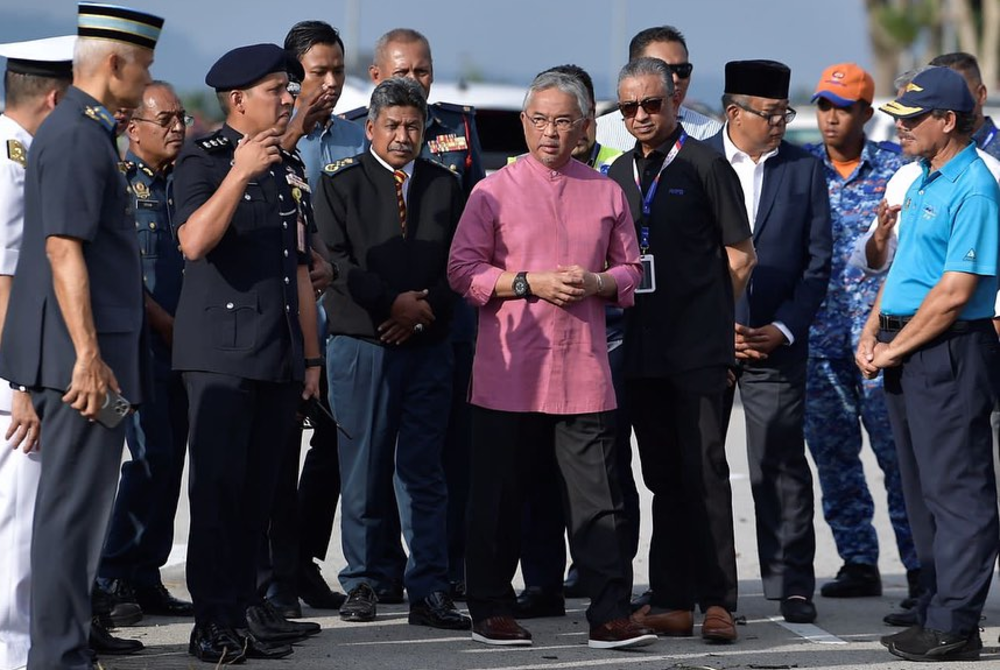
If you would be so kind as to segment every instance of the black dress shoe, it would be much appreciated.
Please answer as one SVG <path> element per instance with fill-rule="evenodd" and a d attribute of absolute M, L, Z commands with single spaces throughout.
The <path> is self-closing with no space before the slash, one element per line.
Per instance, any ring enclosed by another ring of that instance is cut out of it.
<path fill-rule="evenodd" d="M 161 582 L 153 586 L 143 587 L 136 587 L 134 591 L 135 599 L 144 614 L 164 616 L 187 617 L 193 616 L 194 612 L 192 603 L 174 597 Z"/>
<path fill-rule="evenodd" d="M 365 582 L 350 591 L 345 603 L 340 607 L 340 616 L 342 620 L 361 622 L 373 621 L 376 617 L 378 597 L 373 589 Z"/>
<path fill-rule="evenodd" d="M 914 661 L 943 663 L 953 661 L 970 661 L 979 659 L 982 648 L 982 643 L 978 630 L 968 635 L 955 634 L 929 629 L 921 629 L 913 635 L 893 641 L 888 648 L 891 653 L 902 658 Z"/>
<path fill-rule="evenodd" d="M 837 598 L 876 597 L 882 595 L 882 586 L 878 567 L 874 565 L 852 563 L 848 563 L 843 565 L 839 571 L 835 580 L 822 585 L 820 592 L 823 597 Z"/>
<path fill-rule="evenodd" d="M 246 660 L 243 640 L 232 629 L 213 623 L 196 624 L 192 631 L 189 646 L 189 654 L 202 661 L 223 665 L 242 663 Z"/>
<path fill-rule="evenodd" d="M 515 619 L 523 619 L 565 616 L 565 600 L 562 593 L 544 590 L 539 587 L 526 587 L 517 598 L 515 606 Z"/>
<path fill-rule="evenodd" d="M 297 622 L 289 621 L 278 613 L 267 601 L 263 601 L 259 604 L 248 607 L 246 612 L 248 627 L 253 634 L 258 640 L 266 642 L 291 642 L 300 640 L 320 632 L 322 626 L 313 622 Z"/>
<path fill-rule="evenodd" d="M 302 600 L 315 609 L 339 609 L 346 600 L 346 596 L 331 589 L 321 574 L 319 566 L 310 560 L 300 564 L 297 576 L 298 595 Z"/>
<path fill-rule="evenodd" d="M 247 659 L 277 659 L 286 657 L 292 654 L 294 650 L 291 644 L 285 643 L 265 642 L 257 639 L 249 629 L 236 629 L 235 633 L 244 645 L 245 655 Z"/>
<path fill-rule="evenodd" d="M 435 592 L 418 602 L 411 604 L 408 619 L 408 624 L 427 626 L 441 629 L 454 630 L 470 630 L 472 625 L 470 618 L 460 613 L 449 596 L 443 592 Z"/>
<path fill-rule="evenodd" d="M 124 639 L 113 636 L 95 615 L 92 619 L 89 641 L 89 647 L 94 653 L 105 655 L 128 655 L 137 653 L 144 648 L 143 643 L 138 640 Z"/>
<path fill-rule="evenodd" d="M 811 600 L 803 598 L 790 597 L 782 601 L 780 607 L 780 611 L 786 622 L 793 623 L 813 623 L 817 617 L 817 612 L 815 606 Z"/>
<path fill-rule="evenodd" d="M 884 623 L 890 626 L 907 627 L 915 626 L 919 623 L 917 613 L 915 609 L 910 609 L 898 612 L 892 612 L 886 615 L 883 619 Z"/>
<path fill-rule="evenodd" d="M 283 617 L 287 619 L 298 619 L 302 617 L 302 610 L 297 597 L 280 594 L 274 594 L 266 597 L 267 602 Z"/>
<path fill-rule="evenodd" d="M 402 604 L 405 602 L 403 588 L 397 585 L 386 587 L 379 587 L 374 590 L 380 603 L 387 604 Z"/>
<path fill-rule="evenodd" d="M 111 629 L 135 625 L 141 621 L 143 612 L 135 600 L 135 596 L 129 584 L 119 578 L 103 583 L 95 583 L 92 592 L 92 613 L 98 617 L 105 628 Z"/>

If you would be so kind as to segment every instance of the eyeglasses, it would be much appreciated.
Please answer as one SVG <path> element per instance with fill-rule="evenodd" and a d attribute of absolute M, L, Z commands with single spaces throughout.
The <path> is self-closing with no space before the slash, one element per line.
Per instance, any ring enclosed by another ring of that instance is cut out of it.
<path fill-rule="evenodd" d="M 660 112 L 665 98 L 661 97 L 650 97 L 640 101 L 618 102 L 618 108 L 624 118 L 633 118 L 637 113 L 640 106 L 648 114 L 656 114 Z"/>
<path fill-rule="evenodd" d="M 785 112 L 767 112 L 754 109 L 738 102 L 733 102 L 736 106 L 748 112 L 767 120 L 769 126 L 777 126 L 782 123 L 789 124 L 796 116 L 797 112 L 793 109 L 789 107 Z"/>
<path fill-rule="evenodd" d="M 680 63 L 676 64 L 666 64 L 671 71 L 671 72 L 681 79 L 687 79 L 691 76 L 693 69 L 693 64 L 689 63 Z"/>
<path fill-rule="evenodd" d="M 526 117 L 536 130 L 542 131 L 546 130 L 551 123 L 559 133 L 567 132 L 584 120 L 584 116 L 573 120 L 567 117 L 558 117 L 551 120 L 549 117 L 538 115 Z"/>
<path fill-rule="evenodd" d="M 181 110 L 176 112 L 167 112 L 161 113 L 156 119 L 148 119 L 136 116 L 133 116 L 131 120 L 151 123 L 165 129 L 173 127 L 178 119 L 185 127 L 189 127 L 194 123 L 194 118 L 187 114 L 185 110 Z"/>

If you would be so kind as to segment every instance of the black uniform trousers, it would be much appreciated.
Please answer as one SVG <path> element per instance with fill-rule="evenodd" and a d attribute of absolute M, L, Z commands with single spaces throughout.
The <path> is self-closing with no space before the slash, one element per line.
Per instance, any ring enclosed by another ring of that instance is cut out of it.
<path fill-rule="evenodd" d="M 632 379 L 627 382 L 630 415 L 636 433 L 644 482 L 653 495 L 652 510 L 653 531 L 650 549 L 649 572 L 654 605 L 673 610 L 692 610 L 697 602 L 704 612 L 709 606 L 721 606 L 732 612 L 737 608 L 737 577 L 731 489 L 723 428 L 726 387 L 726 367 L 719 366 L 688 371 L 662 378 Z"/>
<path fill-rule="evenodd" d="M 140 587 L 151 587 L 161 583 L 160 568 L 166 563 L 173 545 L 175 516 L 180 492 L 188 434 L 187 395 L 180 373 L 172 371 L 169 352 L 153 351 L 154 388 L 151 400 L 143 404 L 138 412 L 126 420 L 126 439 L 132 459 L 121 466 L 121 479 L 99 570 L 99 577 L 107 579 L 120 578 Z"/>
<path fill-rule="evenodd" d="M 302 387 L 300 382 L 268 382 L 209 372 L 184 371 L 183 375 L 188 393 L 190 409 L 189 466 L 189 489 L 191 516 L 187 563 L 187 579 L 198 625 L 212 622 L 231 627 L 246 627 L 246 608 L 255 601 L 256 570 L 259 547 L 271 509 L 284 442 L 292 426 Z"/>
<path fill-rule="evenodd" d="M 42 466 L 35 508 L 31 554 L 31 591 L 32 613 L 30 625 L 31 647 L 28 660 L 29 670 L 86 669 L 92 668 L 89 635 L 92 610 L 90 596 L 113 504 L 124 443 L 125 427 L 123 422 L 114 429 L 90 422 L 69 405 L 62 402 L 63 391 L 44 389 L 32 392 L 33 403 L 41 421 L 41 433 L 44 439 Z"/>
<path fill-rule="evenodd" d="M 568 524 L 570 546 L 584 588 L 592 600 L 586 614 L 591 627 L 629 616 L 632 575 L 627 526 L 618 480 L 613 411 L 573 415 L 556 415 L 497 411 L 473 406 L 472 423 L 473 435 L 466 557 L 467 606 L 475 623 L 496 616 L 514 616 L 515 597 L 511 582 L 515 574 L 520 553 L 522 512 L 526 494 L 531 486 L 559 487 Z M 538 451 L 553 446 L 558 467 L 555 481 L 547 474 L 543 482 L 532 479 Z"/>
<path fill-rule="evenodd" d="M 977 631 L 998 554 L 998 517 L 993 460 L 990 415 L 997 397 L 998 349 L 997 336 L 989 320 L 981 320 L 967 332 L 947 332 L 911 354 L 900 366 L 883 370 L 887 405 L 897 450 L 906 507 L 921 568 L 921 580 L 926 589 L 917 606 L 919 622 L 927 628 L 965 635 Z M 889 342 L 895 333 L 881 332 L 879 340 Z"/>
<path fill-rule="evenodd" d="M 815 588 L 814 559 L 815 555 L 814 496 L 812 476 L 805 454 L 804 431 L 804 412 L 806 357 L 804 347 L 800 354 L 778 348 L 765 362 L 744 364 L 738 384 L 746 421 L 746 435 L 751 486 L 755 507 L 756 529 L 760 569 L 765 598 L 775 600 L 796 596 L 812 598 Z M 735 387 L 727 392 L 726 426 L 730 417 L 735 391 Z"/>

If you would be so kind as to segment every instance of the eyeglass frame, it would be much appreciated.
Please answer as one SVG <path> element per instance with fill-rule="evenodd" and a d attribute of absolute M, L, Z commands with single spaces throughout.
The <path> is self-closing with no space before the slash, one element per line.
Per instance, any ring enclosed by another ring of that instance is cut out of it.
<path fill-rule="evenodd" d="M 561 117 L 551 118 L 542 115 L 530 116 L 526 113 L 522 113 L 524 118 L 528 120 L 531 126 L 540 132 L 546 131 L 550 125 L 554 127 L 558 133 L 565 133 L 570 131 L 576 126 L 587 119 L 587 116 L 582 116 L 571 121 L 568 117 Z M 560 127 L 560 122 L 564 122 L 563 127 Z"/>
<path fill-rule="evenodd" d="M 130 120 L 148 122 L 156 125 L 163 129 L 169 129 L 173 127 L 178 119 L 180 120 L 183 126 L 187 128 L 192 126 L 194 122 L 194 117 L 187 113 L 186 110 L 178 110 L 180 111 L 160 114 L 168 114 L 165 126 L 164 122 L 158 119 L 148 119 L 134 115 L 130 117 Z"/>
<path fill-rule="evenodd" d="M 792 122 L 797 115 L 797 110 L 788 106 L 783 114 L 775 112 L 770 113 L 755 109 L 749 106 L 736 101 L 731 102 L 739 108 L 744 110 L 766 120 L 770 127 L 776 127 L 783 121 L 786 125 Z M 778 122 L 773 121 L 774 118 L 779 118 Z"/>
<path fill-rule="evenodd" d="M 674 75 L 681 79 L 689 79 L 693 72 L 693 64 L 689 62 L 685 62 L 683 63 L 679 63 L 673 64 L 667 63 L 667 66 Z M 681 72 L 682 69 L 686 71 L 686 75 Z"/>
<path fill-rule="evenodd" d="M 620 102 L 616 105 L 623 118 L 634 118 L 637 113 L 640 106 L 646 114 L 650 115 L 660 113 L 667 98 L 666 96 L 652 96 L 635 101 Z M 622 106 L 627 106 L 631 109 L 631 105 L 635 105 L 634 110 L 630 113 L 626 113 Z M 655 109 L 648 109 L 646 105 L 653 102 L 658 103 Z"/>

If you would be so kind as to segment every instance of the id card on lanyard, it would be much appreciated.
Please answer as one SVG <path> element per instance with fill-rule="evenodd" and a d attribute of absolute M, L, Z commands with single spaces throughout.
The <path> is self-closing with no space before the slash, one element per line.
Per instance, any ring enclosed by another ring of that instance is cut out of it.
<path fill-rule="evenodd" d="M 678 155 L 686 139 L 686 132 L 682 131 L 674 145 L 664 160 L 657 174 L 646 193 L 642 194 L 641 180 L 636 163 L 633 160 L 633 172 L 637 188 L 642 198 L 642 215 L 640 229 L 640 261 L 643 272 L 640 283 L 634 293 L 653 293 L 656 289 L 655 258 L 649 251 L 649 218 L 651 214 L 651 208 L 662 174 Z"/>

